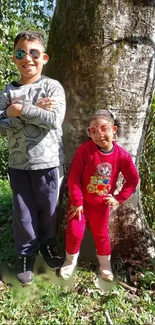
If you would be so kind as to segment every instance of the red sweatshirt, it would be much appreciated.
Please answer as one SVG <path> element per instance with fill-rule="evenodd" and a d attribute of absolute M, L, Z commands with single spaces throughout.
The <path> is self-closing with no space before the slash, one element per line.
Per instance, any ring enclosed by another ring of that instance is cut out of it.
<path fill-rule="evenodd" d="M 84 202 L 86 202 L 92 205 L 97 204 L 97 205 L 104 204 L 103 198 L 108 194 L 113 194 L 116 189 L 116 184 L 118 177 L 119 173 L 121 172 L 124 178 L 124 183 L 122 188 L 118 194 L 113 196 L 121 203 L 122 203 L 130 197 L 134 191 L 137 185 L 139 180 L 139 176 L 136 167 L 133 162 L 130 154 L 126 150 L 121 147 L 115 142 L 113 144 L 115 149 L 110 153 L 106 154 L 99 150 L 96 144 L 91 140 L 89 140 L 78 147 L 73 158 L 70 169 L 68 177 L 68 184 L 71 204 L 75 206 L 83 206 Z"/>

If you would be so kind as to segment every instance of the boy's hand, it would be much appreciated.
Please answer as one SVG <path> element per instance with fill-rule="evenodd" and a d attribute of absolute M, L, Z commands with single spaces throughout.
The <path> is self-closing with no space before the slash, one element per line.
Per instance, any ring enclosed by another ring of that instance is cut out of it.
<path fill-rule="evenodd" d="M 79 221 L 81 221 L 81 213 L 83 213 L 83 206 L 77 206 L 79 207 L 71 205 L 70 208 L 69 212 L 68 213 L 70 214 L 69 219 L 72 219 L 76 214 L 78 217 Z"/>
<path fill-rule="evenodd" d="M 110 194 L 109 194 L 103 199 L 106 204 L 109 204 L 110 208 L 115 209 L 117 209 L 119 205 L 119 202 Z"/>
<path fill-rule="evenodd" d="M 6 115 L 9 117 L 20 117 L 21 115 L 21 113 L 23 105 L 20 103 L 14 103 L 7 107 L 6 111 Z"/>
<path fill-rule="evenodd" d="M 49 97 L 45 98 L 42 98 L 38 100 L 35 104 L 35 106 L 36 106 L 43 109 L 48 110 L 54 109 L 56 106 L 56 101 L 53 99 Z"/>

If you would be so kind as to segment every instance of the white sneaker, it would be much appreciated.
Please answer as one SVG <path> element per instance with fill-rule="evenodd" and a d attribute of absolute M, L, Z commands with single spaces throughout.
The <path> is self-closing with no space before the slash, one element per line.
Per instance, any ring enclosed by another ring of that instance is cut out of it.
<path fill-rule="evenodd" d="M 79 254 L 79 252 L 78 252 L 75 254 L 68 254 L 66 251 L 66 257 L 65 261 L 62 266 L 60 270 L 59 274 L 64 280 L 68 280 L 73 274 L 76 267 Z"/>
<path fill-rule="evenodd" d="M 106 281 L 112 282 L 114 280 L 114 276 L 112 272 L 110 260 L 111 259 L 111 255 L 104 255 L 106 256 L 97 255 L 100 267 L 99 265 L 99 271 L 101 275 L 102 278 Z"/>

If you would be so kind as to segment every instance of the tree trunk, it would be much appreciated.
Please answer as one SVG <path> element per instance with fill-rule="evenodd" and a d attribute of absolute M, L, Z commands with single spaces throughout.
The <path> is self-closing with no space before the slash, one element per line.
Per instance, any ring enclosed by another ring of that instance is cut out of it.
<path fill-rule="evenodd" d="M 155 36 L 155 8 L 154 1 L 144 0 L 92 0 L 88 1 L 84 0 L 60 0 L 57 4 L 54 16 L 52 22 L 48 46 L 48 51 L 51 57 L 48 65 L 46 71 L 48 75 L 60 80 L 65 88 L 67 96 L 67 113 L 64 125 L 64 135 L 65 151 L 67 162 L 71 159 L 74 151 L 77 146 L 86 139 L 85 128 L 87 125 L 88 115 L 96 109 L 109 109 L 121 120 L 122 134 L 118 142 L 131 153 L 137 164 L 139 162 L 144 140 L 148 114 L 153 95 L 155 80 L 154 42 Z M 144 241 L 148 243 L 148 238 L 143 230 Z M 147 247 L 153 247 L 153 241 L 151 240 Z M 145 222 L 141 213 L 140 218 Z M 121 222 L 121 218 L 118 218 L 118 222 Z"/>

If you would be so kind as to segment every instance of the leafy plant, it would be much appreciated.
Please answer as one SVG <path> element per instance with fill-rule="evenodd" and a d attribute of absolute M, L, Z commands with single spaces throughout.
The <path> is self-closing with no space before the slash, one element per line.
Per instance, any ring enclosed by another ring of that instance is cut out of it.
<path fill-rule="evenodd" d="M 154 97 L 151 107 L 147 129 L 146 137 L 145 139 L 144 148 L 139 167 L 141 182 L 142 200 L 144 212 L 146 216 L 148 223 L 151 227 L 155 226 L 155 153 L 155 103 L 155 99 Z"/>
<path fill-rule="evenodd" d="M 44 36 L 47 43 L 48 38 L 48 34 L 53 7 L 53 0 L 38 1 L 34 0 L 34 1 L 29 0 L 25 1 L 24 0 L 16 1 L 11 1 L 1 0 L 0 3 L 0 55 L 0 91 L 9 83 L 13 80 L 16 80 L 18 77 L 18 73 L 12 59 L 13 53 L 13 41 L 16 35 L 21 31 L 30 29 L 40 31 Z"/>
<path fill-rule="evenodd" d="M 8 219 L 12 213 L 12 194 L 10 186 L 8 180 L 0 180 L 0 225 L 2 225 L 4 221 L 8 220 Z"/>
<path fill-rule="evenodd" d="M 9 220 L 11 215 L 12 215 L 12 195 L 10 186 L 8 180 L 0 180 L 0 230 L 1 234 L 0 239 L 0 248 L 1 246 L 0 259 L 1 261 L 8 260 L 14 253 L 14 249 L 12 231 L 12 225 L 11 225 Z"/>
<path fill-rule="evenodd" d="M 0 138 L 0 179 L 5 179 L 7 178 L 8 166 L 8 143 L 6 138 Z"/>

